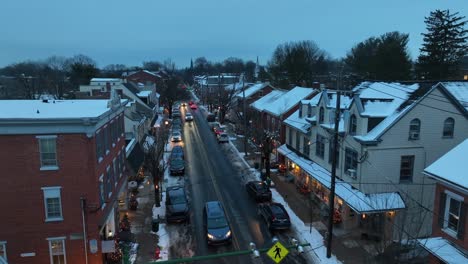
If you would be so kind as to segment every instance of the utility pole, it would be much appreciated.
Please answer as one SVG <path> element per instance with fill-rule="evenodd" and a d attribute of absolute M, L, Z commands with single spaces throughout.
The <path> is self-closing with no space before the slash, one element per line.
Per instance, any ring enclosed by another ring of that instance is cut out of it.
<path fill-rule="evenodd" d="M 244 148 L 245 156 L 246 158 L 248 154 L 247 151 L 247 121 L 246 110 L 245 93 L 245 84 L 244 77 L 242 74 L 242 82 L 243 100 L 243 108 L 244 134 Z"/>
<path fill-rule="evenodd" d="M 333 138 L 334 145 L 333 152 L 332 162 L 331 183 L 329 201 L 328 235 L 327 238 L 327 258 L 331 258 L 332 237 L 333 225 L 334 209 L 335 187 L 336 170 L 337 158 L 337 154 L 339 149 L 338 144 L 338 138 L 340 114 L 340 99 L 341 95 L 340 91 L 341 81 L 341 71 L 338 78 L 337 96 L 335 112 L 335 122 Z"/>

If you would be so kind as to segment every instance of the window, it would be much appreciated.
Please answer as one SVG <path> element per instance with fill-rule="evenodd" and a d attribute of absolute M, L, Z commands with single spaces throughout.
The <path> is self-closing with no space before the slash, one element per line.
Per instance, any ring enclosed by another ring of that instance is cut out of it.
<path fill-rule="evenodd" d="M 310 143 L 307 137 L 303 137 L 303 153 L 308 157 L 309 157 L 310 151 Z"/>
<path fill-rule="evenodd" d="M 296 132 L 295 145 L 295 149 L 299 151 L 300 149 L 300 137 L 298 132 Z"/>
<path fill-rule="evenodd" d="M 289 128 L 289 130 L 290 134 L 289 132 L 288 145 L 291 146 L 292 146 L 292 142 L 293 134 L 294 133 L 293 129 Z"/>
<path fill-rule="evenodd" d="M 349 131 L 350 135 L 354 135 L 356 134 L 357 126 L 357 120 L 355 115 L 353 114 L 352 116 L 351 114 L 349 126 Z"/>
<path fill-rule="evenodd" d="M 112 146 L 114 147 L 115 145 L 116 140 L 117 136 L 116 138 L 117 133 L 116 128 L 116 123 L 114 120 L 110 125 L 110 130 Z"/>
<path fill-rule="evenodd" d="M 346 148 L 345 151 L 345 166 L 344 168 L 347 175 L 353 176 L 353 173 L 356 173 L 357 167 L 358 161 L 357 163 L 358 157 L 358 152 L 350 148 Z"/>
<path fill-rule="evenodd" d="M 333 161 L 333 155 L 335 148 L 335 142 L 332 140 L 330 140 L 329 147 L 329 163 L 332 163 Z M 339 164 L 339 147 L 338 150 L 336 154 L 336 165 L 338 168 Z"/>
<path fill-rule="evenodd" d="M 49 242 L 49 248 L 50 258 L 51 264 L 66 264 L 65 251 L 65 241 L 66 237 L 59 237 L 55 238 L 46 238 Z"/>
<path fill-rule="evenodd" d="M 104 180 L 104 176 L 102 173 L 101 176 L 99 178 L 99 193 L 100 203 L 100 207 L 102 207 L 105 201 L 105 197 Z"/>
<path fill-rule="evenodd" d="M 104 144 L 105 154 L 107 155 L 109 153 L 110 145 L 109 131 L 109 127 L 107 125 L 102 131 L 104 139 Z"/>
<path fill-rule="evenodd" d="M 464 239 L 464 224 L 466 220 L 466 214 L 467 210 L 466 205 L 463 201 L 463 197 L 447 190 L 440 193 L 439 212 L 439 226 L 450 235 L 455 236 L 460 239 Z"/>
<path fill-rule="evenodd" d="M 311 105 L 308 105 L 307 108 L 307 117 L 309 117 L 309 119 L 312 115 L 312 109 Z"/>
<path fill-rule="evenodd" d="M 3 258 L 4 261 L 7 261 L 6 246 L 6 241 L 0 241 L 0 258 Z"/>
<path fill-rule="evenodd" d="M 414 156 L 402 156 L 401 158 L 400 177 L 400 181 L 410 181 L 412 180 L 414 164 Z"/>
<path fill-rule="evenodd" d="M 63 219 L 62 210 L 61 199 L 61 195 L 60 193 L 61 187 L 45 187 L 41 188 L 43 191 L 44 197 L 45 215 L 46 219 L 45 220 L 46 222 L 53 221 L 62 221 Z"/>
<path fill-rule="evenodd" d="M 96 141 L 96 153 L 99 163 L 100 161 L 104 155 L 103 156 L 104 150 L 103 132 L 102 130 L 97 132 L 96 133 L 95 139 Z"/>
<path fill-rule="evenodd" d="M 417 140 L 419 139 L 420 129 L 420 120 L 418 119 L 413 119 L 410 123 L 409 136 L 409 140 Z"/>
<path fill-rule="evenodd" d="M 105 192 L 108 196 L 109 198 L 112 194 L 112 178 L 110 170 L 110 166 L 107 166 L 106 173 L 106 188 Z"/>
<path fill-rule="evenodd" d="M 323 107 L 320 107 L 319 114 L 319 123 L 323 123 L 324 119 L 324 111 Z"/>
<path fill-rule="evenodd" d="M 299 107 L 298 111 L 299 109 L 298 115 L 299 113 L 299 118 L 302 118 L 303 116 L 302 103 L 301 105 L 300 103 Z"/>
<path fill-rule="evenodd" d="M 317 133 L 316 140 L 316 156 L 317 156 L 323 159 L 324 157 L 324 153 L 325 145 L 324 147 L 325 142 L 325 138 L 322 136 L 318 134 Z"/>
<path fill-rule="evenodd" d="M 453 138 L 454 132 L 454 122 L 455 122 L 453 118 L 447 118 L 444 122 L 443 133 L 443 137 L 446 138 Z"/>
<path fill-rule="evenodd" d="M 113 171 L 114 181 L 114 185 L 117 185 L 119 176 L 117 161 L 117 160 L 115 157 L 113 160 Z"/>
<path fill-rule="evenodd" d="M 40 155 L 41 169 L 57 169 L 58 163 L 57 164 L 56 142 L 57 136 L 38 136 L 39 144 Z"/>

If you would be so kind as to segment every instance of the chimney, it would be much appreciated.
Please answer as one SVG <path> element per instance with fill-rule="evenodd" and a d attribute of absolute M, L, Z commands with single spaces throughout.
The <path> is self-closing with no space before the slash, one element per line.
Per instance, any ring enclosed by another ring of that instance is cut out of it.
<path fill-rule="evenodd" d="M 312 88 L 317 89 L 321 88 L 320 87 L 320 83 L 318 82 L 313 82 L 312 84 Z"/>

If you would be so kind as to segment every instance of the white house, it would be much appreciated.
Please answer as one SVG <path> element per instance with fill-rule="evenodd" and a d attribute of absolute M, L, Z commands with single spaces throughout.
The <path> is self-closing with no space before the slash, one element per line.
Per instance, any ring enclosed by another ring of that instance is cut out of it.
<path fill-rule="evenodd" d="M 343 228 L 361 227 L 365 234 L 378 236 L 382 239 L 414 238 L 430 234 L 432 220 L 429 211 L 433 206 L 434 182 L 421 175 L 424 168 L 463 140 L 468 136 L 467 108 L 468 96 L 468 83 L 441 83 L 434 85 L 427 83 L 404 84 L 394 83 L 375 83 L 365 82 L 353 89 L 353 99 L 342 97 L 341 107 L 346 110 L 341 114 L 339 130 L 340 140 L 337 169 L 336 206 Z M 296 174 L 304 172 L 312 179 L 310 187 L 316 195 L 326 202 L 330 183 L 331 157 L 330 153 L 333 149 L 332 130 L 334 126 L 333 118 L 335 113 L 333 94 L 321 93 L 320 101 L 315 98 L 302 106 L 302 115 L 306 110 L 308 114 L 305 119 L 311 123 L 310 134 L 310 147 L 308 159 L 298 155 L 293 148 L 304 146 L 305 139 L 296 140 L 296 133 L 304 138 L 304 133 L 298 133 L 299 129 L 287 121 L 287 145 L 282 145 L 279 152 L 286 156 L 291 169 L 296 170 Z"/>

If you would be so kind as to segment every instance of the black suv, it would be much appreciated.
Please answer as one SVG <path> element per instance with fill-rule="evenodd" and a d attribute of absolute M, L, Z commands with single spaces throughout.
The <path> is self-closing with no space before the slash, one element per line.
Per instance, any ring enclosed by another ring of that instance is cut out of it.
<path fill-rule="evenodd" d="M 181 186 L 170 186 L 172 187 L 167 187 L 166 192 L 166 219 L 168 223 L 173 222 L 180 222 L 189 221 L 189 204 L 185 192 L 184 188 Z"/>
<path fill-rule="evenodd" d="M 271 203 L 269 204 L 258 204 L 258 213 L 266 222 L 270 230 L 274 230 L 289 229 L 291 225 L 290 218 L 286 210 L 281 203 Z"/>
<path fill-rule="evenodd" d="M 211 201 L 206 203 L 203 211 L 203 215 L 204 227 L 206 232 L 207 240 L 208 245 L 224 244 L 232 242 L 232 234 L 231 229 L 224 210 L 222 204 L 218 201 Z"/>
<path fill-rule="evenodd" d="M 271 191 L 265 183 L 261 181 L 251 181 L 246 184 L 246 190 L 248 194 L 258 202 L 267 201 L 271 201 L 272 197 L 272 195 Z"/>

